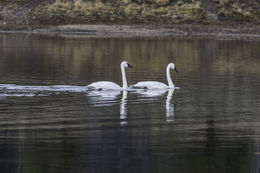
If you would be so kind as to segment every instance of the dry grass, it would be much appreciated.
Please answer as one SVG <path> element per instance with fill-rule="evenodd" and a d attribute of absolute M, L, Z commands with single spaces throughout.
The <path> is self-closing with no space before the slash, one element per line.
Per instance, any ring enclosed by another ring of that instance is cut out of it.
<path fill-rule="evenodd" d="M 182 0 L 182 3 L 177 3 L 180 1 L 166 0 L 151 0 L 141 1 L 144 3 L 134 3 L 134 0 L 121 0 L 105 1 L 95 0 L 91 1 L 87 0 L 56 0 L 52 1 L 46 0 L 48 1 L 40 1 L 36 6 L 23 8 L 25 7 L 15 3 L 7 3 L 3 9 L 7 10 L 3 14 L 5 15 L 4 19 L 12 19 L 12 22 L 23 20 L 16 13 L 19 11 L 24 10 L 27 14 L 26 21 L 33 24 L 66 24 L 99 23 L 165 23 L 167 24 L 185 22 L 204 22 L 205 16 L 206 16 L 201 0 L 194 0 L 190 1 Z M 228 0 L 221 0 L 216 3 L 217 12 L 216 16 L 220 18 L 229 18 L 237 20 L 254 21 L 260 21 L 260 3 L 255 2 L 241 6 L 241 3 L 235 2 Z M 13 1 L 14 0 L 0 0 L 0 2 Z M 24 1 L 31 1 L 29 0 L 21 0 Z M 29 10 L 25 8 L 30 8 Z"/>

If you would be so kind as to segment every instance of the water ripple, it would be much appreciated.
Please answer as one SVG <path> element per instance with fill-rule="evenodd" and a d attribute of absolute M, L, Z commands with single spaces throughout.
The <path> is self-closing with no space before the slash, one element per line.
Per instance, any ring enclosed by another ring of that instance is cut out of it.
<path fill-rule="evenodd" d="M 23 85 L 7 84 L 0 84 L 0 98 L 9 97 L 24 97 L 43 96 L 47 96 L 53 93 L 57 94 L 60 93 L 83 93 L 87 91 L 86 87 L 84 86 L 64 85 L 60 85 L 40 86 L 27 86 Z"/>

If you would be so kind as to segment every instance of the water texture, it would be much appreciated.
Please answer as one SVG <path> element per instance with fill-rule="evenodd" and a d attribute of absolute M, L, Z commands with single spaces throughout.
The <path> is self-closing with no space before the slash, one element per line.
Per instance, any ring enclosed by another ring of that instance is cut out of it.
<path fill-rule="evenodd" d="M 106 173 L 113 172 L 158 172 L 162 173 L 173 172 L 245 172 L 260 173 L 260 62 L 260 42 L 256 41 L 211 40 L 205 39 L 129 38 L 81 38 L 19 34 L 0 34 L 0 172 L 24 172 L 28 173 L 41 172 L 102 172 Z M 139 81 L 151 80 L 167 83 L 165 69 L 169 62 L 174 62 L 181 73 L 171 73 L 178 90 L 160 91 L 115 91 L 111 92 L 99 91 L 86 91 L 85 86 L 95 81 L 108 80 L 121 85 L 120 61 L 126 60 L 135 68 L 126 70 L 128 84 L 133 84 Z"/>

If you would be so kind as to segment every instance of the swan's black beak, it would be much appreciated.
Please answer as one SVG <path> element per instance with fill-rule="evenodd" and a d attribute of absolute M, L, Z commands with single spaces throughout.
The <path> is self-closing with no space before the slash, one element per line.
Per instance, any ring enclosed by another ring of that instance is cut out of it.
<path fill-rule="evenodd" d="M 175 65 L 174 72 L 175 70 L 178 74 L 179 72 L 176 67 Z"/>
<path fill-rule="evenodd" d="M 127 64 L 129 68 L 133 68 L 133 66 L 131 66 L 128 62 Z"/>

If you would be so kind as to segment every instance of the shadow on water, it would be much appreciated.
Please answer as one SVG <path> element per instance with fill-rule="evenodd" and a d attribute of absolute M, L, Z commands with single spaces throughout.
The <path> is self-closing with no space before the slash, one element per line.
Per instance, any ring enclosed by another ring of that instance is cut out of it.
<path fill-rule="evenodd" d="M 260 58 L 260 41 L 232 41 L 199 39 L 135 38 L 76 38 L 62 38 L 51 36 L 12 34 L 1 34 L 0 39 L 0 135 L 0 172 L 138 172 L 259 172 L 259 149 L 260 129 L 259 123 L 260 91 Z M 149 80 L 158 81 L 166 83 L 165 72 L 165 66 L 170 62 L 174 62 L 182 73 L 173 75 L 175 85 L 182 88 L 180 90 L 158 91 L 112 92 L 87 92 L 83 87 L 92 82 L 106 80 L 122 85 L 119 65 L 122 60 L 126 60 L 136 68 L 126 71 L 129 85 L 140 81 Z"/>

